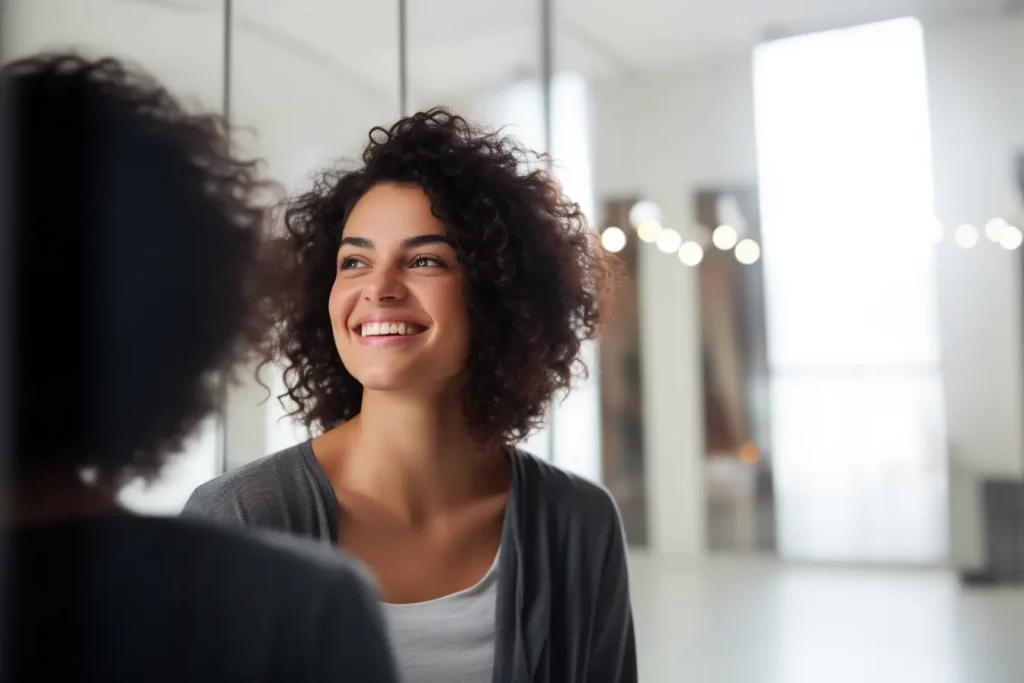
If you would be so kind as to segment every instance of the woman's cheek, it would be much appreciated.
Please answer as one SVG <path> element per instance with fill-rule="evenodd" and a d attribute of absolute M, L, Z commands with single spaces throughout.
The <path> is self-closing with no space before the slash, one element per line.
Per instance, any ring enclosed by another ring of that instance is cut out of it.
<path fill-rule="evenodd" d="M 329 297 L 328 306 L 329 315 L 333 325 L 347 328 L 347 321 L 351 313 L 354 301 L 356 300 L 358 293 L 354 287 L 347 287 L 339 278 L 333 286 Z"/>

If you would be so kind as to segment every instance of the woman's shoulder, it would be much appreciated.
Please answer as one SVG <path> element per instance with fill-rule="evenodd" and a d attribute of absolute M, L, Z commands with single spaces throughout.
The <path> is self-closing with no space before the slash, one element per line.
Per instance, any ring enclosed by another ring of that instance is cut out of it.
<path fill-rule="evenodd" d="M 605 537 L 621 535 L 621 524 L 618 508 L 611 494 L 601 485 L 578 475 L 571 473 L 526 452 L 519 450 L 514 460 L 513 475 L 517 493 L 524 506 L 540 512 L 543 517 L 559 526 L 565 526 L 588 535 Z"/>
<path fill-rule="evenodd" d="M 248 526 L 280 528 L 291 518 L 312 516 L 314 508 L 321 506 L 323 497 L 315 462 L 309 450 L 309 442 L 305 442 L 234 469 L 201 485 L 193 492 L 185 506 L 183 514 L 225 520 Z"/>
<path fill-rule="evenodd" d="M 261 458 L 231 470 L 199 486 L 190 499 L 191 504 L 220 501 L 225 499 L 240 500 L 248 500 L 269 490 L 278 490 L 302 484 L 305 480 L 304 474 L 307 467 L 302 449 L 307 444 L 299 444 L 273 454 Z"/>

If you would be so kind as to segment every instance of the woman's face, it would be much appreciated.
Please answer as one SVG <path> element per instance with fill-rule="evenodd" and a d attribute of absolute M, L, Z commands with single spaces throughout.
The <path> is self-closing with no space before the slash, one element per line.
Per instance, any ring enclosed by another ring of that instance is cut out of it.
<path fill-rule="evenodd" d="M 461 376 L 466 366 L 469 342 L 469 324 L 463 292 L 463 273 L 455 251 L 447 239 L 444 225 L 432 214 L 428 197 L 419 187 L 382 183 L 370 189 L 353 208 L 345 227 L 337 257 L 338 267 L 328 306 L 336 345 L 345 368 L 368 390 L 441 390 Z"/>

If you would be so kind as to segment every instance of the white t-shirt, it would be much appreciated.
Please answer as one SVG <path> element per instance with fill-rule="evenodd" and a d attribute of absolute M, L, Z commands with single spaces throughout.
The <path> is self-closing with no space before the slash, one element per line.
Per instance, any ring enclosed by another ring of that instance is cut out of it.
<path fill-rule="evenodd" d="M 426 602 L 403 604 L 382 603 L 395 658 L 404 683 L 491 683 L 493 674 L 495 645 L 499 550 L 490 569 L 476 585 L 461 591 Z"/>

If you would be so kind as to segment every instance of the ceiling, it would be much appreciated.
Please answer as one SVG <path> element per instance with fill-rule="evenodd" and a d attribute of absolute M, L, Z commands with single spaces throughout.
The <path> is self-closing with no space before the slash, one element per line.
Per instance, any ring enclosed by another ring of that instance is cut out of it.
<path fill-rule="evenodd" d="M 554 0 L 554 59 L 556 67 L 580 70 L 595 78 L 622 77 L 744 53 L 768 37 L 815 31 L 910 15 L 937 20 L 963 18 L 1002 10 L 1013 0 Z M 407 0 L 409 75 L 412 89 L 428 93 L 455 92 L 540 72 L 540 31 L 541 3 L 537 0 Z M 388 57 L 397 50 L 397 2 L 357 0 L 236 0 L 237 13 L 302 39 L 368 78 L 391 78 L 398 66 Z"/>
<path fill-rule="evenodd" d="M 729 52 L 745 52 L 767 38 L 829 29 L 907 16 L 938 19 L 960 17 L 997 10 L 1006 4 L 1006 0 L 686 0 L 558 0 L 561 18 L 569 35 L 579 33 L 599 39 L 623 63 L 639 69 L 651 69 L 682 62 L 695 61 Z"/>
<path fill-rule="evenodd" d="M 820 30 L 910 15 L 937 20 L 962 18 L 996 12 L 1021 3 L 1017 0 L 554 0 L 554 68 L 579 70 L 593 78 L 637 78 L 651 72 L 745 54 L 757 43 L 769 37 Z M 343 81 L 348 89 L 369 98 L 392 97 L 397 90 L 399 63 L 398 2 L 391 0 L 233 0 L 233 17 L 240 58 L 273 60 L 285 54 L 321 71 L 326 80 Z M 418 96 L 427 98 L 458 93 L 541 73 L 540 0 L 407 0 L 409 87 Z M 109 17 L 113 7 L 143 11 L 157 22 L 170 13 L 203 17 L 206 25 L 213 26 L 222 20 L 224 3 L 220 0 L 76 0 L 76 8 L 103 6 Z M 169 62 L 182 58 L 182 43 L 169 42 L 161 48 Z M 107 20 L 111 33 L 122 35 L 133 30 Z M 65 4 L 50 1 L 56 19 Z M 39 8 L 42 0 L 15 0 Z"/>

